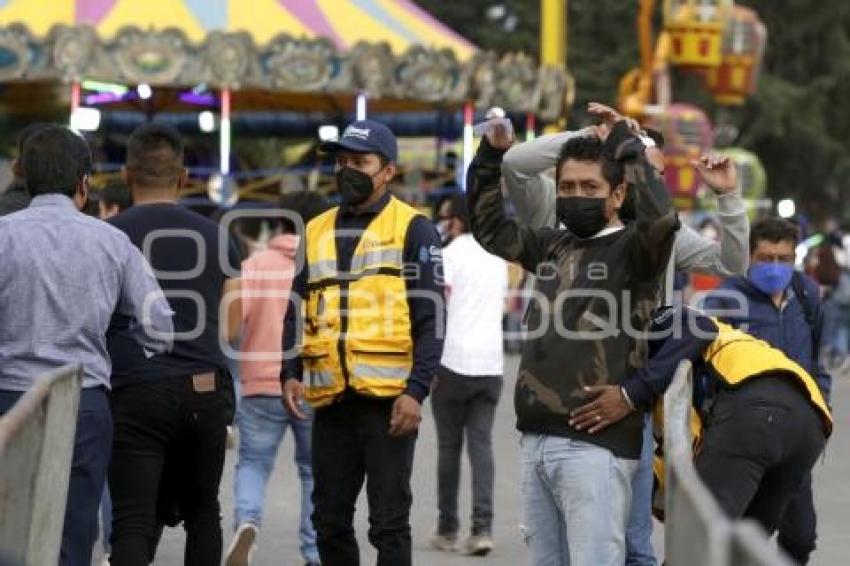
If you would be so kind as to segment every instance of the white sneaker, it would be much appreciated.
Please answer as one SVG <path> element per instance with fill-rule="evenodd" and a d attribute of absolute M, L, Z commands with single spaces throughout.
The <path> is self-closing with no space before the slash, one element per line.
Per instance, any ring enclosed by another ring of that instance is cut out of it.
<path fill-rule="evenodd" d="M 492 539 L 489 535 L 474 535 L 465 540 L 464 549 L 465 554 L 472 556 L 478 556 L 483 557 L 488 555 L 492 551 L 494 547 Z"/>
<path fill-rule="evenodd" d="M 442 535 L 435 533 L 430 540 L 432 547 L 438 550 L 448 552 L 453 552 L 457 550 L 457 535 Z"/>
<path fill-rule="evenodd" d="M 226 554 L 225 563 L 226 566 L 249 566 L 255 547 L 255 542 L 258 531 L 256 526 L 250 523 L 246 523 L 239 526 L 235 533 L 228 550 Z"/>

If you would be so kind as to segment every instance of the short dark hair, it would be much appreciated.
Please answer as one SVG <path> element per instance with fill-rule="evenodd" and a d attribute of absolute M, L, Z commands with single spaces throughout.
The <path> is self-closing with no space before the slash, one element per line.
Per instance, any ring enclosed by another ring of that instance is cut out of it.
<path fill-rule="evenodd" d="M 448 198 L 450 210 L 449 214 L 451 218 L 458 218 L 463 224 L 463 232 L 467 234 L 471 230 L 466 198 L 463 193 L 453 193 Z"/>
<path fill-rule="evenodd" d="M 57 193 L 73 197 L 77 186 L 92 169 L 92 157 L 87 143 L 79 134 L 64 126 L 48 125 L 26 136 L 20 161 L 28 193 L 34 197 L 39 195 Z"/>
<path fill-rule="evenodd" d="M 569 159 L 586 162 L 600 162 L 603 178 L 610 184 L 612 190 L 624 181 L 624 165 L 604 155 L 604 142 L 595 136 L 574 136 L 565 142 L 560 149 L 556 165 L 556 182 L 560 181 L 560 172 L 563 165 Z"/>
<path fill-rule="evenodd" d="M 795 247 L 799 243 L 800 233 L 799 228 L 794 224 L 787 220 L 775 217 L 769 217 L 756 222 L 752 227 L 750 241 L 750 253 L 753 253 L 761 241 L 765 241 L 773 243 L 778 243 L 784 241 L 789 241 L 793 243 Z"/>
<path fill-rule="evenodd" d="M 280 198 L 279 205 L 281 209 L 293 212 L 300 216 L 305 226 L 311 220 L 328 210 L 330 207 L 329 201 L 322 194 L 312 191 L 300 191 L 285 194 Z M 295 225 L 289 220 L 284 218 L 282 223 L 284 231 L 288 233 L 296 233 Z"/>
<path fill-rule="evenodd" d="M 19 131 L 16 138 L 17 142 L 17 146 L 18 156 L 22 156 L 24 145 L 28 138 L 32 136 L 33 134 L 51 126 L 51 124 L 42 122 L 35 122 L 26 126 Z"/>
<path fill-rule="evenodd" d="M 130 136 L 127 149 L 126 168 L 132 174 L 133 184 L 143 188 L 156 188 L 175 185 L 183 170 L 184 148 L 183 141 L 178 131 L 169 125 L 154 123 L 149 123 L 138 127 Z"/>
<path fill-rule="evenodd" d="M 114 180 L 106 184 L 100 193 L 100 199 L 107 207 L 117 206 L 120 213 L 131 206 L 132 200 L 130 191 L 126 184 L 120 181 Z"/>

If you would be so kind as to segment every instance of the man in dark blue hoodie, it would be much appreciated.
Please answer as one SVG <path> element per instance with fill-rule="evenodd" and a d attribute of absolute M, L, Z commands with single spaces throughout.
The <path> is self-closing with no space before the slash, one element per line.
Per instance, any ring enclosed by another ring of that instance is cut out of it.
<path fill-rule="evenodd" d="M 730 278 L 705 300 L 705 310 L 727 323 L 769 343 L 805 369 L 815 378 L 828 403 L 832 377 L 824 370 L 819 358 L 822 312 L 817 284 L 805 275 L 793 271 L 800 232 L 794 224 L 778 218 L 769 218 L 754 224 L 751 233 L 751 260 L 748 275 Z M 778 543 L 798 564 L 806 564 L 816 542 L 816 517 L 813 500 L 811 473 L 787 510 L 779 527 Z"/>

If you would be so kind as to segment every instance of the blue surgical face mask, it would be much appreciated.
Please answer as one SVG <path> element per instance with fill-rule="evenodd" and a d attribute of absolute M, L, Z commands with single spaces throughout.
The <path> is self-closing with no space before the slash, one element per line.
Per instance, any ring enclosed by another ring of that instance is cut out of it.
<path fill-rule="evenodd" d="M 785 290 L 790 284 L 794 269 L 793 266 L 787 263 L 775 262 L 758 262 L 751 265 L 748 273 L 749 279 L 756 288 L 768 295 L 772 296 Z"/>

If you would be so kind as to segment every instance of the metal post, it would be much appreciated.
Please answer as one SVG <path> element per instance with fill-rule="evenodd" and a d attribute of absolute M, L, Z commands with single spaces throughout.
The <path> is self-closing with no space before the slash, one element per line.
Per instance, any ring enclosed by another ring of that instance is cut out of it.
<path fill-rule="evenodd" d="M 364 91 L 359 91 L 356 100 L 356 121 L 365 120 L 367 117 L 367 93 Z"/>
<path fill-rule="evenodd" d="M 567 58 L 567 0 L 541 0 L 541 16 L 540 57 L 542 65 L 565 69 Z M 566 125 L 566 118 L 562 117 L 557 123 L 551 124 L 544 129 L 544 133 L 553 133 L 563 130 Z"/>
<path fill-rule="evenodd" d="M 526 116 L 526 141 L 530 141 L 535 139 L 536 135 L 535 128 L 536 130 L 536 115 L 532 112 L 528 112 Z"/>
<path fill-rule="evenodd" d="M 229 176 L 230 172 L 231 136 L 231 92 L 229 88 L 223 88 L 221 92 L 221 111 L 220 134 L 220 171 L 222 178 L 222 204 L 226 206 L 230 199 L 230 191 L 231 189 Z"/>
<path fill-rule="evenodd" d="M 466 102 L 464 106 L 463 149 L 463 165 L 461 181 L 462 190 L 466 192 L 466 173 L 471 163 L 473 150 L 473 129 L 474 107 L 472 102 Z"/>
<path fill-rule="evenodd" d="M 81 94 L 81 87 L 79 81 L 74 81 L 71 86 L 71 103 L 70 107 L 72 113 L 80 106 Z"/>

